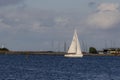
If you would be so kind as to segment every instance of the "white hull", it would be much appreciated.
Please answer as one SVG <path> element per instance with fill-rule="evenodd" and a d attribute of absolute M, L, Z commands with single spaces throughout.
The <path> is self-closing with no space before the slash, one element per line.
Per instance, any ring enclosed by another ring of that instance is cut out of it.
<path fill-rule="evenodd" d="M 74 58 L 83 57 L 83 55 L 79 54 L 65 54 L 64 57 L 73 57 Z"/>

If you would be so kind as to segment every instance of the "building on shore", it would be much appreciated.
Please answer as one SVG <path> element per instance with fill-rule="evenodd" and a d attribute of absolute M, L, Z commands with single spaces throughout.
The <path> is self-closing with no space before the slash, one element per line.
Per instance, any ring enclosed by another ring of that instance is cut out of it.
<path fill-rule="evenodd" d="M 98 51 L 98 54 L 105 54 L 104 51 Z"/>
<path fill-rule="evenodd" d="M 107 49 L 103 49 L 103 53 L 106 54 L 120 54 L 120 48 L 105 48 Z"/>

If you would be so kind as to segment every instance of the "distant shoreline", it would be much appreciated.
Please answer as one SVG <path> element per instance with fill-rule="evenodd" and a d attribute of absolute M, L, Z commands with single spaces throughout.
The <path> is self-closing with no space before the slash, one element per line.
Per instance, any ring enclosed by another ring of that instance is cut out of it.
<path fill-rule="evenodd" d="M 120 54 L 84 54 L 84 56 L 120 56 Z"/>
<path fill-rule="evenodd" d="M 0 51 L 0 54 L 16 54 L 17 56 L 17 54 L 30 55 L 63 55 L 67 53 L 63 52 L 59 52 L 45 51 Z M 120 54 L 91 54 L 87 53 L 89 54 L 82 54 L 85 56 L 120 56 Z"/>
<path fill-rule="evenodd" d="M 17 54 L 15 55 L 19 54 L 30 55 L 30 54 L 33 55 L 44 55 L 42 54 L 49 55 L 64 55 L 66 53 L 64 52 L 59 52 L 47 51 L 0 51 L 0 54 Z"/>

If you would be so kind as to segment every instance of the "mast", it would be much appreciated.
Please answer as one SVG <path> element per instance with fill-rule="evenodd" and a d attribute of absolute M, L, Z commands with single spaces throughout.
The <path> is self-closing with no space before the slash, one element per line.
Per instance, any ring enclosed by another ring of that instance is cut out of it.
<path fill-rule="evenodd" d="M 66 52 L 66 42 L 64 42 L 64 52 Z"/>

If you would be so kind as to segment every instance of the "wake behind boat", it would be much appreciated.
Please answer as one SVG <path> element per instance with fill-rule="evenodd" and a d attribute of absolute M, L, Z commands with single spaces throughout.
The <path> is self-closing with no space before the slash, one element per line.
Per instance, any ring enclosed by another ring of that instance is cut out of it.
<path fill-rule="evenodd" d="M 83 57 L 82 51 L 81 51 L 79 42 L 76 30 L 75 30 L 73 38 L 70 46 L 68 50 L 67 54 L 64 55 L 64 57 Z"/>

